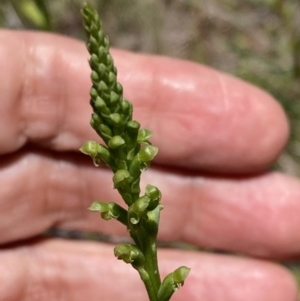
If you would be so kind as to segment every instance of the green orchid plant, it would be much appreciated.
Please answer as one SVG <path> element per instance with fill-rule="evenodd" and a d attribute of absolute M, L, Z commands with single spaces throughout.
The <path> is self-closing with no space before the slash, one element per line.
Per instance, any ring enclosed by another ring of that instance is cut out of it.
<path fill-rule="evenodd" d="M 109 40 L 104 34 L 98 14 L 89 3 L 85 3 L 81 11 L 87 38 L 87 48 L 91 56 L 89 62 L 91 70 L 92 87 L 90 91 L 90 101 L 93 111 L 90 122 L 92 127 L 102 139 L 105 144 L 100 144 L 95 141 L 88 141 L 79 149 L 85 154 L 90 156 L 96 166 L 105 165 L 109 167 L 113 173 L 113 187 L 117 190 L 127 206 L 126 209 L 113 202 L 94 201 L 89 209 L 99 213 L 104 220 L 116 219 L 126 227 L 133 242 L 132 244 L 119 244 L 114 249 L 114 253 L 117 258 L 132 265 L 138 272 L 146 288 L 150 301 L 168 301 L 176 290 L 183 284 L 190 271 L 187 267 L 181 266 L 161 280 L 157 259 L 157 238 L 160 216 L 160 212 L 164 207 L 160 204 L 161 193 L 158 188 L 150 184 L 145 187 L 145 193 L 141 193 L 140 182 L 142 172 L 148 168 L 151 162 L 158 152 L 158 148 L 152 145 L 149 140 L 152 133 L 149 129 L 141 129 L 139 123 L 132 119 L 133 109 L 132 103 L 123 97 L 123 87 L 117 80 L 117 70 L 109 50 Z"/>

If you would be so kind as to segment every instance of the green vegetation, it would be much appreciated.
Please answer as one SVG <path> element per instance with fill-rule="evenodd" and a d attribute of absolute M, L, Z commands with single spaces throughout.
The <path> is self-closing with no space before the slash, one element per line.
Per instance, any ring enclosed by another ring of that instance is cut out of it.
<path fill-rule="evenodd" d="M 115 247 L 114 253 L 117 258 L 132 265 L 138 272 L 146 288 L 150 301 L 168 301 L 176 290 L 182 285 L 189 273 L 190 269 L 184 266 L 179 267 L 173 272 L 169 274 L 161 282 L 157 258 L 157 236 L 159 227 L 160 211 L 164 208 L 160 203 L 161 193 L 157 187 L 148 184 L 145 189 L 145 194 L 141 196 L 140 180 L 142 172 L 148 168 L 151 162 L 158 152 L 158 148 L 152 145 L 149 140 L 152 133 L 147 129 L 140 129 L 140 124 L 132 119 L 133 107 L 131 103 L 123 97 L 123 88 L 117 80 L 117 70 L 114 64 L 113 59 L 109 52 L 109 40 L 104 34 L 98 14 L 91 5 L 84 3 L 82 11 L 84 26 L 87 36 L 87 48 L 91 56 L 89 63 L 92 70 L 91 77 L 92 83 L 90 104 L 94 108 L 90 123 L 92 127 L 105 143 L 105 146 L 94 141 L 87 141 L 80 150 L 91 157 L 96 166 L 102 163 L 110 168 L 113 173 L 113 179 L 114 189 L 117 189 L 128 208 L 128 210 L 113 202 L 96 201 L 90 206 L 91 211 L 99 212 L 104 220 L 114 219 L 125 225 L 135 244 L 120 244 Z"/>

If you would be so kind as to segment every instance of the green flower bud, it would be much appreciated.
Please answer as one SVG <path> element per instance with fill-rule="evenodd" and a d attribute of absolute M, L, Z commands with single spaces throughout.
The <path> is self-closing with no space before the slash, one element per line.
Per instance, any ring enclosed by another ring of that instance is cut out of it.
<path fill-rule="evenodd" d="M 104 45 L 108 50 L 109 46 L 109 41 L 107 37 L 104 37 L 103 42 Z"/>
<path fill-rule="evenodd" d="M 109 127 L 102 123 L 103 124 L 100 124 L 98 128 L 100 132 L 101 136 L 106 142 L 110 139 L 111 139 L 113 134 L 111 129 Z"/>
<path fill-rule="evenodd" d="M 100 111 L 100 112 L 104 111 L 108 111 L 110 114 L 110 112 L 105 102 L 102 98 L 98 96 L 96 99 L 94 104 L 96 109 Z"/>
<path fill-rule="evenodd" d="M 149 163 L 151 162 L 158 152 L 158 148 L 154 146 L 150 145 L 146 145 L 145 147 L 140 150 L 138 154 L 139 158 L 142 162 Z"/>
<path fill-rule="evenodd" d="M 91 36 L 89 41 L 87 45 L 89 52 L 93 53 L 96 52 L 99 47 L 97 40 L 92 36 Z"/>
<path fill-rule="evenodd" d="M 100 147 L 98 143 L 94 141 L 86 141 L 79 150 L 83 153 L 92 157 L 98 156 L 97 155 L 100 149 Z"/>
<path fill-rule="evenodd" d="M 114 174 L 113 178 L 114 188 L 126 188 L 132 181 L 133 180 L 128 170 L 124 169 L 120 169 Z"/>
<path fill-rule="evenodd" d="M 93 160 L 95 166 L 99 166 L 102 162 L 109 166 L 110 166 L 113 171 L 117 169 L 115 165 L 112 157 L 107 148 L 103 145 L 96 143 L 98 142 L 92 141 L 86 141 L 80 149 L 81 152 L 85 154 L 90 156 Z"/>
<path fill-rule="evenodd" d="M 184 284 L 185 279 L 187 278 L 189 274 L 191 269 L 185 266 L 182 266 L 178 268 L 173 272 L 173 279 L 176 285 L 181 286 L 185 285 Z"/>
<path fill-rule="evenodd" d="M 103 31 L 99 30 L 97 30 L 96 34 L 99 41 L 100 39 L 100 41 L 104 39 L 104 35 Z"/>
<path fill-rule="evenodd" d="M 111 83 L 111 84 L 116 82 L 116 76 L 113 72 L 109 72 L 108 79 L 109 83 Z"/>
<path fill-rule="evenodd" d="M 156 187 L 152 185 L 148 184 L 146 187 L 145 192 L 146 195 L 151 201 L 150 205 L 153 210 L 156 206 L 157 206 L 160 201 L 161 197 L 161 193 L 159 189 Z"/>
<path fill-rule="evenodd" d="M 123 116 L 117 113 L 112 113 L 114 114 L 110 114 L 110 116 L 109 116 L 111 121 L 112 121 L 115 126 L 122 126 L 123 124 Z"/>
<path fill-rule="evenodd" d="M 135 147 L 131 149 L 129 151 L 128 149 L 127 156 L 127 160 L 132 161 L 135 155 L 136 151 L 136 148 L 138 147 Z M 129 148 L 129 144 L 128 142 L 128 146 Z"/>
<path fill-rule="evenodd" d="M 100 78 L 96 71 L 92 71 L 91 76 L 92 81 L 94 82 L 98 82 L 100 79 Z"/>
<path fill-rule="evenodd" d="M 92 54 L 89 63 L 90 61 L 90 65 L 92 69 L 94 69 L 98 66 L 100 62 L 97 56 L 98 55 Z"/>
<path fill-rule="evenodd" d="M 136 201 L 129 207 L 128 214 L 129 219 L 131 223 L 135 225 L 135 224 L 139 223 L 140 219 L 144 216 L 145 216 L 148 205 L 149 207 L 150 200 L 148 197 L 144 196 L 143 196 Z"/>
<path fill-rule="evenodd" d="M 92 127 L 93 128 L 94 128 L 97 132 L 98 128 L 102 122 L 102 121 L 101 117 L 97 114 L 93 113 L 91 117 L 90 124 Z"/>
<path fill-rule="evenodd" d="M 137 178 L 133 181 L 131 185 L 131 189 L 132 193 L 137 194 L 139 195 L 140 193 L 140 177 Z"/>
<path fill-rule="evenodd" d="M 126 125 L 127 129 L 128 132 L 130 133 L 134 133 L 134 134 L 138 133 L 140 126 L 140 125 L 137 121 L 133 120 L 129 120 L 131 121 L 128 121 Z"/>
<path fill-rule="evenodd" d="M 150 184 L 148 184 L 146 185 L 145 194 L 151 199 L 157 199 L 161 197 L 161 193 L 157 187 Z"/>
<path fill-rule="evenodd" d="M 174 292 L 176 291 L 182 286 L 190 271 L 190 268 L 184 267 L 186 266 L 181 266 L 173 272 L 167 275 L 163 281 L 158 292 L 158 300 L 161 301 L 169 301 Z"/>
<path fill-rule="evenodd" d="M 108 141 L 108 144 L 109 148 L 114 149 L 118 148 L 124 145 L 125 143 L 124 139 L 120 136 L 117 135 L 113 137 Z"/>
<path fill-rule="evenodd" d="M 95 88 L 91 88 L 90 93 L 90 95 L 92 99 L 96 99 L 98 97 L 98 93 L 96 89 Z"/>
<path fill-rule="evenodd" d="M 150 130 L 146 129 L 140 129 L 138 133 L 138 135 L 137 139 L 138 143 L 143 143 L 148 142 L 148 140 L 152 134 L 152 133 Z"/>
<path fill-rule="evenodd" d="M 121 84 L 119 83 L 117 83 L 116 88 L 115 86 L 116 92 L 117 94 L 122 95 L 123 93 L 123 88 Z"/>
<path fill-rule="evenodd" d="M 90 27 L 85 25 L 84 28 L 85 32 L 86 30 L 87 35 L 90 35 L 91 31 Z"/>
<path fill-rule="evenodd" d="M 121 159 L 116 158 L 115 161 L 118 168 L 119 169 L 126 169 L 126 170 L 128 169 L 126 161 L 127 160 Z"/>
<path fill-rule="evenodd" d="M 130 164 L 129 170 L 131 175 L 132 175 L 134 179 L 135 179 L 141 176 L 141 172 L 145 166 L 144 165 L 144 164 L 140 159 L 138 155 L 136 155 L 132 160 Z"/>
<path fill-rule="evenodd" d="M 118 244 L 114 249 L 114 255 L 118 258 L 116 259 L 122 260 L 126 263 L 129 263 L 133 265 L 133 267 L 138 268 L 143 267 L 145 259 L 143 254 L 135 245 L 129 244 Z"/>
<path fill-rule="evenodd" d="M 131 116 L 132 112 L 132 104 L 126 100 L 125 99 L 121 101 L 121 105 L 122 113 L 127 116 Z"/>
<path fill-rule="evenodd" d="M 107 65 L 108 65 L 112 66 L 113 64 L 113 60 L 112 56 L 108 53 L 106 57 L 106 59 Z M 107 40 L 107 45 L 108 43 L 108 38 Z M 107 46 L 109 46 L 108 44 Z"/>
<path fill-rule="evenodd" d="M 163 208 L 163 206 L 162 205 L 158 205 L 157 207 L 152 210 L 147 212 L 147 216 L 148 220 L 147 221 L 147 228 L 149 235 L 156 237 L 158 233 L 160 216 L 160 212 Z"/>
<path fill-rule="evenodd" d="M 106 74 L 107 72 L 107 67 L 102 63 L 100 64 L 99 64 L 97 69 L 98 73 L 102 76 Z"/>
<path fill-rule="evenodd" d="M 108 221 L 112 219 L 115 219 L 121 222 L 122 224 L 127 225 L 127 211 L 123 208 L 117 204 L 112 202 L 108 203 L 96 201 L 92 203 L 92 204 L 88 209 L 95 212 L 100 212 L 101 216 L 103 219 Z"/>
<path fill-rule="evenodd" d="M 97 36 L 97 34 L 100 28 L 98 24 L 92 23 L 90 29 L 90 34 L 96 37 L 97 37 L 96 40 L 99 41 L 98 37 Z"/>
<path fill-rule="evenodd" d="M 113 105 L 118 103 L 120 99 L 120 96 L 113 91 L 110 93 L 110 103 Z"/>
<path fill-rule="evenodd" d="M 98 88 L 99 91 L 104 92 L 108 92 L 109 88 L 108 87 L 104 81 L 100 81 L 100 82 L 97 88 Z"/>
<path fill-rule="evenodd" d="M 127 136 L 126 143 L 127 156 L 127 160 L 132 161 L 137 152 L 140 150 L 140 146 L 141 145 L 137 144 L 137 136 L 140 125 L 137 121 L 131 120 L 126 123 L 126 133 L 125 135 Z"/>
<path fill-rule="evenodd" d="M 98 50 L 97 53 L 98 56 L 101 61 L 103 61 L 104 58 L 107 52 L 107 49 L 102 45 L 101 45 Z M 102 65 L 105 67 L 105 66 L 103 63 Z"/>

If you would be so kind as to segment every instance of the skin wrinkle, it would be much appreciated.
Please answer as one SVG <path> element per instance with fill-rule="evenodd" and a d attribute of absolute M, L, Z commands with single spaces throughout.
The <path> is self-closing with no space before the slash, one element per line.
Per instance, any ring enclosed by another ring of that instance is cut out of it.
<path fill-rule="evenodd" d="M 19 198 L 21 205 L 17 206 L 16 212 L 20 216 L 19 220 L 24 219 L 24 216 L 28 216 L 28 217 L 22 227 L 22 231 L 25 230 L 25 236 L 23 232 L 22 238 L 27 235 L 29 236 L 33 236 L 39 233 L 39 229 L 41 231 L 48 228 L 51 224 L 51 211 L 46 211 L 50 208 L 47 207 L 46 196 L 48 190 L 47 181 L 47 172 L 49 169 L 44 165 L 39 165 L 40 160 L 33 161 L 35 157 L 34 154 L 29 154 L 28 156 L 24 156 L 18 159 L 20 164 L 24 166 L 24 160 L 26 165 L 26 166 L 22 171 L 19 176 L 19 180 L 21 184 L 21 189 L 16 189 L 16 193 L 19 195 L 21 191 L 26 191 L 21 194 L 21 201 Z M 40 177 L 33 177 L 29 176 L 29 170 L 35 172 Z M 33 207 L 31 203 L 33 199 L 39 204 Z M 40 188 L 40 193 L 36 190 L 36 186 Z M 23 204 L 24 209 L 21 211 L 20 209 Z M 17 230 L 16 235 L 20 235 Z"/>
<path fill-rule="evenodd" d="M 180 206 L 181 213 L 182 215 L 182 208 L 185 208 L 184 213 L 184 218 L 182 218 L 183 222 L 184 223 L 180 223 L 176 224 L 178 225 L 179 240 L 184 240 L 185 233 L 187 233 L 187 229 L 190 228 L 191 219 L 190 217 L 197 213 L 199 219 L 200 215 L 198 210 L 196 207 L 196 203 L 198 199 L 197 193 L 195 193 L 196 189 L 196 183 L 195 179 L 193 176 L 189 176 L 185 178 L 185 183 L 188 188 L 188 193 L 184 195 L 184 199 L 183 202 L 185 203 Z M 200 183 L 198 182 L 197 182 L 198 185 Z M 200 228 L 199 231 L 201 231 Z"/>
<path fill-rule="evenodd" d="M 191 227 L 188 231 L 187 237 L 193 240 L 193 235 L 203 235 L 197 239 L 201 241 L 205 241 L 205 245 L 208 246 L 232 250 L 232 246 L 235 245 L 237 250 L 243 250 L 262 257 L 281 257 L 280 252 L 278 254 L 279 247 L 294 245 L 294 255 L 299 251 L 299 246 L 296 235 L 285 236 L 286 233 L 291 233 L 291 224 L 298 225 L 296 207 L 293 214 L 289 213 L 289 218 L 280 218 L 287 215 L 286 210 L 286 203 L 281 207 L 276 201 L 276 207 L 272 200 L 276 200 L 276 195 L 280 195 L 281 190 L 277 188 L 273 193 L 273 187 L 277 176 L 279 181 L 286 181 L 286 179 L 280 177 L 276 173 L 270 176 L 262 176 L 259 181 L 249 179 L 241 180 L 240 185 L 244 186 L 244 189 L 234 191 L 233 189 L 237 184 L 228 180 L 222 180 L 219 184 L 214 187 L 214 179 L 207 179 L 207 183 L 203 188 L 203 193 L 202 201 L 203 207 L 202 211 L 200 206 L 200 210 L 204 219 L 198 226 L 203 232 L 194 231 Z M 280 225 L 277 221 L 282 221 L 287 228 L 284 233 L 280 233 Z M 270 180 L 274 181 L 273 185 L 267 190 L 261 189 L 262 186 L 267 187 Z M 258 225 L 266 219 L 265 227 L 253 227 L 253 223 Z M 223 196 L 226 190 L 231 190 L 231 198 L 229 195 L 226 200 Z M 243 237 L 243 227 L 245 232 L 250 234 L 247 242 Z M 239 200 L 245 200 L 245 202 L 241 207 Z M 214 220 L 218 222 L 218 227 L 215 226 Z M 218 206 L 222 206 L 223 210 L 218 210 Z M 242 218 L 248 216 L 246 220 Z M 194 229 L 196 225 L 193 223 Z M 264 239 L 268 236 L 268 240 Z M 203 205 L 207 202 L 207 205 Z"/>
<path fill-rule="evenodd" d="M 68 207 L 66 202 L 66 198 L 59 198 L 60 192 L 60 188 L 59 186 L 63 185 L 64 181 L 60 182 L 61 178 L 63 179 L 67 177 L 62 175 L 66 173 L 66 162 L 61 162 L 63 161 L 59 160 L 51 169 L 47 169 L 47 177 L 45 183 L 45 194 L 44 198 L 45 208 L 45 213 L 49 212 L 53 214 L 52 220 L 52 224 L 55 225 L 59 221 L 64 219 L 68 220 L 68 216 L 69 212 Z M 66 190 L 69 188 L 66 186 L 62 190 Z M 60 199 L 62 200 L 59 202 L 52 200 L 56 200 Z M 61 168 L 63 164 L 64 168 Z M 62 210 L 63 207 L 66 210 Z"/>
<path fill-rule="evenodd" d="M 289 226 L 290 222 L 299 219 L 298 209 L 296 205 L 297 204 L 294 204 L 292 212 L 294 214 L 290 215 L 290 219 L 285 221 L 280 219 L 278 212 L 276 217 L 277 219 L 278 230 L 277 234 L 282 244 L 288 244 L 287 238 L 289 233 Z M 291 199 L 297 199 L 299 196 L 292 195 L 290 190 L 285 187 L 282 183 L 282 182 L 279 177 L 279 179 L 275 182 L 277 182 L 277 186 L 280 187 L 281 194 L 279 195 L 274 196 L 274 199 L 276 199 L 277 203 L 281 203 L 282 208 L 284 209 L 287 205 L 287 201 Z M 299 247 L 299 253 L 300 251 L 300 245 Z"/>
<path fill-rule="evenodd" d="M 48 209 L 53 208 L 48 211 L 53 212 L 55 218 L 52 222 L 52 225 L 58 224 L 64 221 L 81 219 L 85 219 L 88 213 L 87 207 L 83 200 L 87 200 L 87 195 L 85 195 L 85 182 L 81 180 L 85 176 L 81 176 L 81 167 L 77 165 L 73 165 L 72 162 L 65 161 L 61 159 L 48 174 L 48 179 L 46 182 L 45 186 L 48 187 L 48 193 L 46 194 L 45 201 L 48 205 Z M 78 188 L 76 196 L 72 191 L 74 187 Z M 71 173 L 78 174 L 78 176 L 71 178 L 68 174 L 73 174 Z M 68 186 L 64 181 L 65 177 L 69 179 Z M 66 194 L 67 195 L 63 198 L 58 197 L 62 194 Z M 61 202 L 53 202 L 53 200 L 56 200 L 61 198 Z M 52 204 L 56 204 L 55 208 Z M 47 210 L 45 212 L 47 215 Z"/>
<path fill-rule="evenodd" d="M 25 278 L 27 279 L 26 290 L 24 291 L 23 300 L 38 301 L 46 299 L 49 300 L 68 300 L 58 298 L 62 292 L 61 285 L 64 285 L 63 281 L 63 277 L 60 276 L 66 272 L 60 268 L 60 264 L 56 264 L 56 262 L 51 261 L 51 252 L 48 256 L 48 259 L 43 258 L 42 252 L 37 248 L 29 248 L 24 250 L 25 252 L 25 259 L 27 266 L 27 271 L 28 277 Z M 55 269 L 55 274 L 54 276 L 55 282 L 60 283 L 54 291 L 51 284 L 52 281 L 51 276 L 51 269 Z M 64 287 L 67 291 L 68 286 Z"/>
<path fill-rule="evenodd" d="M 222 92 L 221 95 L 222 95 L 221 100 L 222 100 L 219 104 L 220 107 L 224 113 L 224 111 L 229 111 L 230 109 L 230 102 L 229 100 L 227 88 L 225 84 L 224 79 L 221 75 L 220 73 L 216 72 L 216 77 L 220 85 L 220 91 Z M 224 105 L 220 105 L 221 103 Z"/>
<path fill-rule="evenodd" d="M 6 189 L 1 191 L 1 208 L 4 217 L 1 220 L 1 238 L 5 241 L 9 235 L 10 239 L 19 238 L 20 232 L 20 226 L 26 233 L 32 234 L 32 231 L 38 224 L 38 228 L 50 226 L 46 218 L 42 220 L 28 219 L 25 224 L 21 222 L 24 218 L 36 215 L 40 213 L 39 208 L 31 205 L 31 198 L 28 202 L 27 197 L 30 196 L 36 187 L 36 179 L 28 176 L 28 162 L 30 158 L 23 158 L 20 160 L 16 154 L 13 154 L 11 159 L 18 164 L 9 166 L 4 170 L 2 170 L 3 177 L 2 182 Z M 13 177 L 11 169 L 18 169 L 19 171 L 23 170 L 20 174 L 20 180 Z M 13 185 L 6 185 L 7 181 L 13 183 Z M 8 168 L 8 174 L 5 173 Z M 25 178 L 22 178 L 23 174 Z"/>
<path fill-rule="evenodd" d="M 245 135 L 236 135 L 236 129 L 242 127 L 246 133 L 248 127 L 253 127 L 253 116 L 249 112 L 254 112 L 256 102 L 249 98 L 245 90 L 240 90 L 239 97 L 233 97 L 233 93 L 238 89 L 231 88 L 230 95 L 231 93 L 231 99 L 230 103 L 234 105 L 229 105 L 228 96 L 229 92 L 225 87 L 225 77 L 221 76 L 218 72 L 214 72 L 215 78 L 219 85 L 218 101 L 213 106 L 209 106 L 209 113 L 212 117 L 213 121 L 210 126 L 215 126 L 215 128 L 207 128 L 207 131 L 216 132 L 220 132 L 220 135 L 212 135 L 210 142 L 213 156 L 223 156 L 223 161 L 227 161 L 230 156 L 238 158 L 242 152 L 246 154 L 249 147 L 245 142 Z M 226 152 L 220 152 L 219 147 L 226 144 L 227 141 L 233 141 L 235 148 L 232 149 L 230 154 Z M 241 122 L 241 116 L 244 116 L 242 124 Z M 231 80 L 227 76 L 226 81 Z M 223 115 L 224 111 L 228 113 Z M 254 136 L 252 132 L 250 136 Z M 252 118 L 248 119 L 250 115 Z M 227 101 L 224 99 L 227 98 Z"/>

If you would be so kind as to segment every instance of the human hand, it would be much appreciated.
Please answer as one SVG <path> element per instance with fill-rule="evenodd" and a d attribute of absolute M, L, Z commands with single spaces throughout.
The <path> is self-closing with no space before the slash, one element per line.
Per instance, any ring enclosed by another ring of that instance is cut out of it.
<path fill-rule="evenodd" d="M 119 80 L 124 86 L 125 96 L 134 103 L 136 120 L 154 132 L 152 142 L 159 147 L 159 153 L 153 165 L 144 177 L 144 182 L 158 185 L 163 194 L 162 202 L 165 208 L 162 212 L 160 240 L 181 240 L 203 247 L 222 249 L 247 255 L 254 258 L 174 250 L 159 250 L 159 261 L 164 275 L 182 263 L 192 268 L 184 287 L 174 295 L 174 300 L 237 301 L 297 301 L 297 289 L 293 278 L 285 268 L 266 260 L 273 259 L 296 258 L 300 253 L 299 220 L 300 204 L 300 186 L 298 180 L 283 174 L 265 171 L 282 150 L 288 135 L 287 121 L 281 108 L 269 95 L 243 82 L 208 68 L 191 63 L 158 57 L 133 54 L 114 50 L 113 54 L 119 71 Z M 126 229 L 113 221 L 109 223 L 85 209 L 96 199 L 117 201 L 119 195 L 111 189 L 111 173 L 104 168 L 96 168 L 78 150 L 84 141 L 98 139 L 88 123 L 91 110 L 89 103 L 89 77 L 88 56 L 83 43 L 62 37 L 40 33 L 1 31 L 0 36 L 0 142 L 1 165 L 0 170 L 0 244 L 0 301 L 65 300 L 146 300 L 146 293 L 136 271 L 113 257 L 112 246 L 102 243 L 56 239 L 32 239 L 50 227 L 96 231 L 114 235 L 126 235 Z"/>

